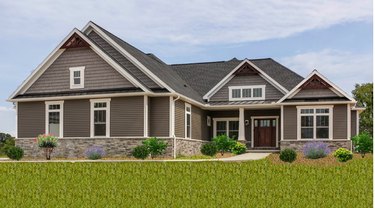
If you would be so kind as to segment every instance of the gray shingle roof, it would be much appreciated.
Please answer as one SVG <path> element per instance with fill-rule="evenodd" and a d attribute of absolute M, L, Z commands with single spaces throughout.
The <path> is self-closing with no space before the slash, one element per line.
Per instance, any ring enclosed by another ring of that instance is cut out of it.
<path fill-rule="evenodd" d="M 179 93 L 200 102 L 203 102 L 203 96 L 239 64 L 244 60 L 233 59 L 228 61 L 224 61 L 200 63 L 176 64 L 168 65 L 153 54 L 146 54 L 133 46 L 114 35 L 108 31 L 97 25 L 96 26 L 99 27 L 107 35 L 121 47 L 129 53 L 161 80 L 174 90 Z M 264 59 L 254 59 L 249 60 L 256 65 L 286 89 L 290 90 L 300 82 L 303 80 L 303 77 L 270 58 Z"/>
<path fill-rule="evenodd" d="M 201 63 L 179 64 L 171 65 L 183 79 L 184 79 L 198 92 L 203 96 L 219 82 L 239 64 L 244 60 L 233 59 L 228 61 L 213 62 Z M 253 63 L 266 73 L 281 85 L 287 89 L 290 90 L 303 80 L 303 77 L 294 72 L 270 58 L 263 59 L 249 59 Z"/>

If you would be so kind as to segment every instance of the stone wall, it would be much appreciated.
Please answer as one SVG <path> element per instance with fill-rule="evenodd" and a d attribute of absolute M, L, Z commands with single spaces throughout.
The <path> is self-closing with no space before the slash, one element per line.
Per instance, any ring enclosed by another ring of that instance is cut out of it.
<path fill-rule="evenodd" d="M 201 154 L 200 150 L 202 145 L 203 144 L 208 142 L 209 141 L 197 140 L 193 139 L 177 138 L 176 141 L 176 147 L 177 145 L 176 153 L 177 157 L 179 155 L 188 156 Z"/>
<path fill-rule="evenodd" d="M 135 146 L 141 145 L 144 138 L 64 138 L 58 140 L 58 146 L 54 150 L 52 154 L 52 158 L 81 158 L 85 157 L 84 153 L 87 148 L 94 146 L 98 146 L 102 147 L 105 151 L 107 157 L 126 157 L 131 156 L 131 153 Z M 42 158 L 44 157 L 44 153 L 37 145 L 34 139 L 16 139 L 16 145 L 21 147 L 24 151 L 25 157 Z M 168 143 L 166 152 L 165 157 L 173 157 L 173 139 L 170 138 L 162 139 Z"/>
<path fill-rule="evenodd" d="M 338 141 L 332 140 L 328 141 L 321 141 L 319 142 L 328 143 L 330 149 L 333 151 L 341 147 L 351 150 L 352 144 L 351 140 L 340 140 Z M 308 143 L 306 142 L 312 142 L 310 141 L 280 141 L 280 149 L 282 150 L 286 148 L 290 148 L 294 149 L 298 151 L 302 151 L 303 149 L 304 144 Z"/>

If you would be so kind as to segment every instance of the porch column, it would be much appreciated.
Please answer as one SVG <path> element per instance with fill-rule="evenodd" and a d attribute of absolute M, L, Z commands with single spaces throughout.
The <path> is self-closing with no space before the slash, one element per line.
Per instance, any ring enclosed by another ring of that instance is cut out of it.
<path fill-rule="evenodd" d="M 239 133 L 238 140 L 241 141 L 245 141 L 245 128 L 244 113 L 244 108 L 239 108 Z"/>

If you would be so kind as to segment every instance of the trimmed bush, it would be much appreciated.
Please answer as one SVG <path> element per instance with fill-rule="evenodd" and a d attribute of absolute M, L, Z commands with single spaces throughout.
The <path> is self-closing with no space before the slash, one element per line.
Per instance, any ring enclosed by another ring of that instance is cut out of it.
<path fill-rule="evenodd" d="M 352 159 L 353 157 L 353 153 L 349 150 L 345 148 L 340 148 L 336 150 L 333 155 L 335 157 L 341 162 L 345 162 Z"/>
<path fill-rule="evenodd" d="M 215 145 L 216 145 L 218 150 L 221 154 L 222 155 L 224 155 L 225 152 L 229 152 L 234 145 L 236 144 L 236 141 L 232 139 L 225 135 L 220 135 L 213 138 L 213 141 Z"/>
<path fill-rule="evenodd" d="M 156 156 L 164 154 L 165 151 L 167 147 L 167 143 L 155 137 L 151 138 L 150 138 L 144 141 L 143 140 L 143 144 L 148 148 L 150 155 L 151 153 L 151 158 L 155 158 Z"/>
<path fill-rule="evenodd" d="M 246 152 L 246 148 L 247 149 L 245 145 L 239 142 L 235 142 L 237 143 L 231 148 L 231 152 L 236 155 L 242 154 Z"/>
<path fill-rule="evenodd" d="M 362 157 L 362 159 L 365 155 L 365 154 L 373 151 L 373 140 L 371 136 L 367 133 L 366 132 L 355 136 L 352 138 L 354 149 L 355 151 L 360 153 Z"/>
<path fill-rule="evenodd" d="M 282 159 L 282 161 L 291 163 L 296 160 L 297 154 L 295 150 L 291 149 L 287 149 L 289 148 L 285 149 L 280 152 L 280 156 L 279 157 L 281 161 Z"/>
<path fill-rule="evenodd" d="M 327 156 L 331 151 L 328 146 L 328 144 L 321 142 L 308 142 L 310 143 L 306 143 L 303 147 L 303 152 L 306 158 L 313 159 L 323 158 Z"/>
<path fill-rule="evenodd" d="M 10 148 L 15 146 L 15 140 L 12 136 L 11 138 L 6 139 L 4 143 L 2 144 L 1 145 L 0 153 L 6 154 L 7 150 Z"/>
<path fill-rule="evenodd" d="M 17 160 L 17 161 L 21 159 L 24 155 L 24 153 L 23 149 L 17 146 L 12 146 L 7 149 L 6 154 L 10 159 Z"/>
<path fill-rule="evenodd" d="M 86 158 L 91 159 L 89 160 L 93 160 L 102 159 L 100 158 L 104 157 L 105 153 L 104 149 L 100 147 L 95 146 L 88 148 L 85 152 Z"/>
<path fill-rule="evenodd" d="M 217 147 L 214 143 L 210 142 L 211 143 L 206 143 L 202 145 L 201 150 L 201 152 L 203 155 L 212 156 L 216 155 L 217 151 L 218 153 Z"/>
<path fill-rule="evenodd" d="M 144 160 L 145 159 L 149 156 L 150 153 L 148 147 L 145 145 L 140 145 L 136 147 L 135 147 L 132 153 L 132 154 L 135 158 Z"/>

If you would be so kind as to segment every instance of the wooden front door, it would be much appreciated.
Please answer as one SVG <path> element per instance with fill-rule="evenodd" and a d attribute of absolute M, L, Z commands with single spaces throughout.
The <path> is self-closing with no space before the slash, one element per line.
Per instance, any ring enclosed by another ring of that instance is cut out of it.
<path fill-rule="evenodd" d="M 275 118 L 270 118 L 268 119 L 254 119 L 254 147 L 276 147 L 276 129 L 277 127 Z"/>

